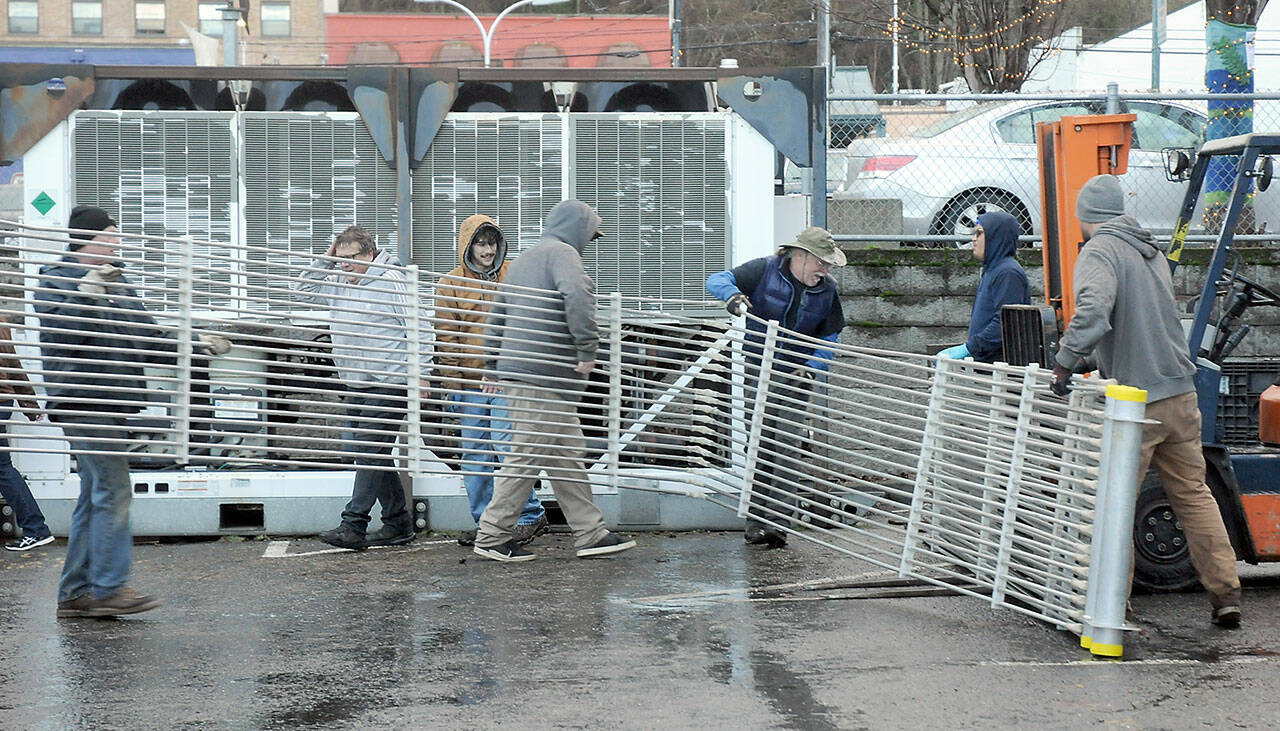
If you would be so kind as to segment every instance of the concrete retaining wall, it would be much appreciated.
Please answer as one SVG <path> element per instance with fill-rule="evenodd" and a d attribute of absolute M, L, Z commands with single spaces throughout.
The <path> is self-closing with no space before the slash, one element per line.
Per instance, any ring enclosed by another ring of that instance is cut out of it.
<path fill-rule="evenodd" d="M 836 273 L 847 325 L 841 339 L 848 344 L 927 354 L 964 341 L 981 268 L 968 250 L 896 249 L 846 250 L 850 264 Z M 1254 308 L 1245 320 L 1255 327 L 1232 356 L 1280 355 L 1280 308 Z M 1239 249 L 1240 272 L 1263 285 L 1280 290 L 1280 250 L 1272 248 Z M 1182 306 L 1198 293 L 1208 264 L 1209 249 L 1188 250 L 1175 276 L 1175 288 Z M 1043 302 L 1043 276 L 1040 250 L 1019 251 L 1019 260 L 1027 271 L 1035 303 Z"/>

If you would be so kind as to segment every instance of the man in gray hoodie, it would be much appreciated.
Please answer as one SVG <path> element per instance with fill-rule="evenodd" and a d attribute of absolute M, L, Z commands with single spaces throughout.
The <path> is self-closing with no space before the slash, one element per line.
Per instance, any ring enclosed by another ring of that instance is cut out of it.
<path fill-rule="evenodd" d="M 1065 395 L 1070 374 L 1095 348 L 1102 375 L 1147 391 L 1147 418 L 1156 422 L 1143 426 L 1139 479 L 1152 465 L 1160 475 L 1166 495 L 1186 536 L 1192 563 L 1212 602 L 1211 622 L 1224 627 L 1237 627 L 1240 620 L 1240 585 L 1235 568 L 1235 556 L 1218 507 L 1205 481 L 1205 464 L 1201 447 L 1201 424 L 1188 345 L 1179 322 L 1170 269 L 1161 245 L 1131 217 L 1124 215 L 1124 193 L 1115 175 L 1098 175 L 1086 183 L 1078 196 L 1077 213 L 1086 243 L 1075 263 L 1074 278 L 1076 309 L 1060 342 L 1054 369 L 1054 392 Z"/>
<path fill-rule="evenodd" d="M 392 453 L 407 412 L 408 354 L 407 316 L 410 300 L 405 276 L 395 255 L 378 249 L 369 231 L 352 225 L 338 235 L 323 256 L 328 257 L 305 270 L 295 289 L 303 298 L 329 309 L 333 359 L 346 389 L 344 394 L 356 465 L 352 499 L 343 511 L 340 527 L 320 534 L 321 541 L 341 548 L 362 549 L 368 546 L 409 544 L 415 537 L 401 473 L 384 469 L 392 464 Z M 382 526 L 377 533 L 365 536 L 373 503 L 382 503 Z"/>
<path fill-rule="evenodd" d="M 497 561 L 529 561 L 536 556 L 513 541 L 512 530 L 541 471 L 545 470 L 558 502 L 573 533 L 577 557 L 584 558 L 607 555 L 635 547 L 635 542 L 608 531 L 591 495 L 589 476 L 584 466 L 586 447 L 577 409 L 590 372 L 595 368 L 598 339 L 594 284 L 583 268 L 582 252 L 591 241 L 601 236 L 601 218 L 584 202 L 568 199 L 551 208 L 538 244 L 520 254 L 510 266 L 489 315 L 484 353 L 499 353 L 484 386 L 486 393 L 505 392 L 513 431 L 511 446 L 495 479 L 493 497 L 480 518 L 474 553 Z"/>

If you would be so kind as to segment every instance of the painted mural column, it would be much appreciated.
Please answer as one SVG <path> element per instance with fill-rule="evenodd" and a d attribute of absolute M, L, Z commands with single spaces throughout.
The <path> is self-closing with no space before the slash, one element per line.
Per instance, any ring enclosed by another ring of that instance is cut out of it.
<path fill-rule="evenodd" d="M 1267 0 L 1207 0 L 1206 5 L 1206 87 L 1211 94 L 1251 94 L 1254 90 L 1254 39 L 1256 32 L 1256 20 Z M 1205 183 L 1205 227 L 1208 232 L 1217 233 L 1229 202 L 1237 161 L 1236 157 L 1217 157 L 1210 162 Z M 1250 99 L 1233 99 L 1217 100 L 1209 98 L 1206 140 L 1218 139 L 1253 132 L 1253 105 Z M 1249 233 L 1255 229 L 1252 189 L 1242 211 L 1237 233 Z"/>

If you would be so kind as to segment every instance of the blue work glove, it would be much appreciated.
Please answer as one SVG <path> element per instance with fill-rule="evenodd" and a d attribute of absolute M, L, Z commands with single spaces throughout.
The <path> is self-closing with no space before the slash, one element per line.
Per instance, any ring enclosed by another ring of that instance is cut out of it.
<path fill-rule="evenodd" d="M 962 344 L 948 348 L 937 353 L 937 357 L 943 358 L 962 359 L 971 356 L 966 344 Z"/>

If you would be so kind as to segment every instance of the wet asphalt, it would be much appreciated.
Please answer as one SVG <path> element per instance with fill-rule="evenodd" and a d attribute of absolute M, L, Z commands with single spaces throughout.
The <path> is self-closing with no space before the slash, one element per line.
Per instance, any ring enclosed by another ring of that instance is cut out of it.
<path fill-rule="evenodd" d="M 135 547 L 133 587 L 162 597 L 166 605 L 151 612 L 113 620 L 57 620 L 54 597 L 66 543 L 0 558 L 0 728 L 330 729 L 337 728 L 678 728 L 790 729 L 1080 727 L 1159 728 L 1280 726 L 1280 565 L 1247 569 L 1244 628 L 1228 632 L 1208 625 L 1208 604 L 1200 594 L 1135 596 L 1132 605 L 1143 632 L 1129 637 L 1124 662 L 1093 660 L 1073 636 L 1016 613 L 957 596 L 874 598 L 852 585 L 890 575 L 883 570 L 799 541 L 780 551 L 745 546 L 736 533 L 638 534 L 639 548 L 611 559 L 578 560 L 566 535 L 546 535 L 533 544 L 537 561 L 502 565 L 474 556 L 447 536 L 425 535 L 411 546 L 336 553 L 314 539 L 141 543 Z"/>

